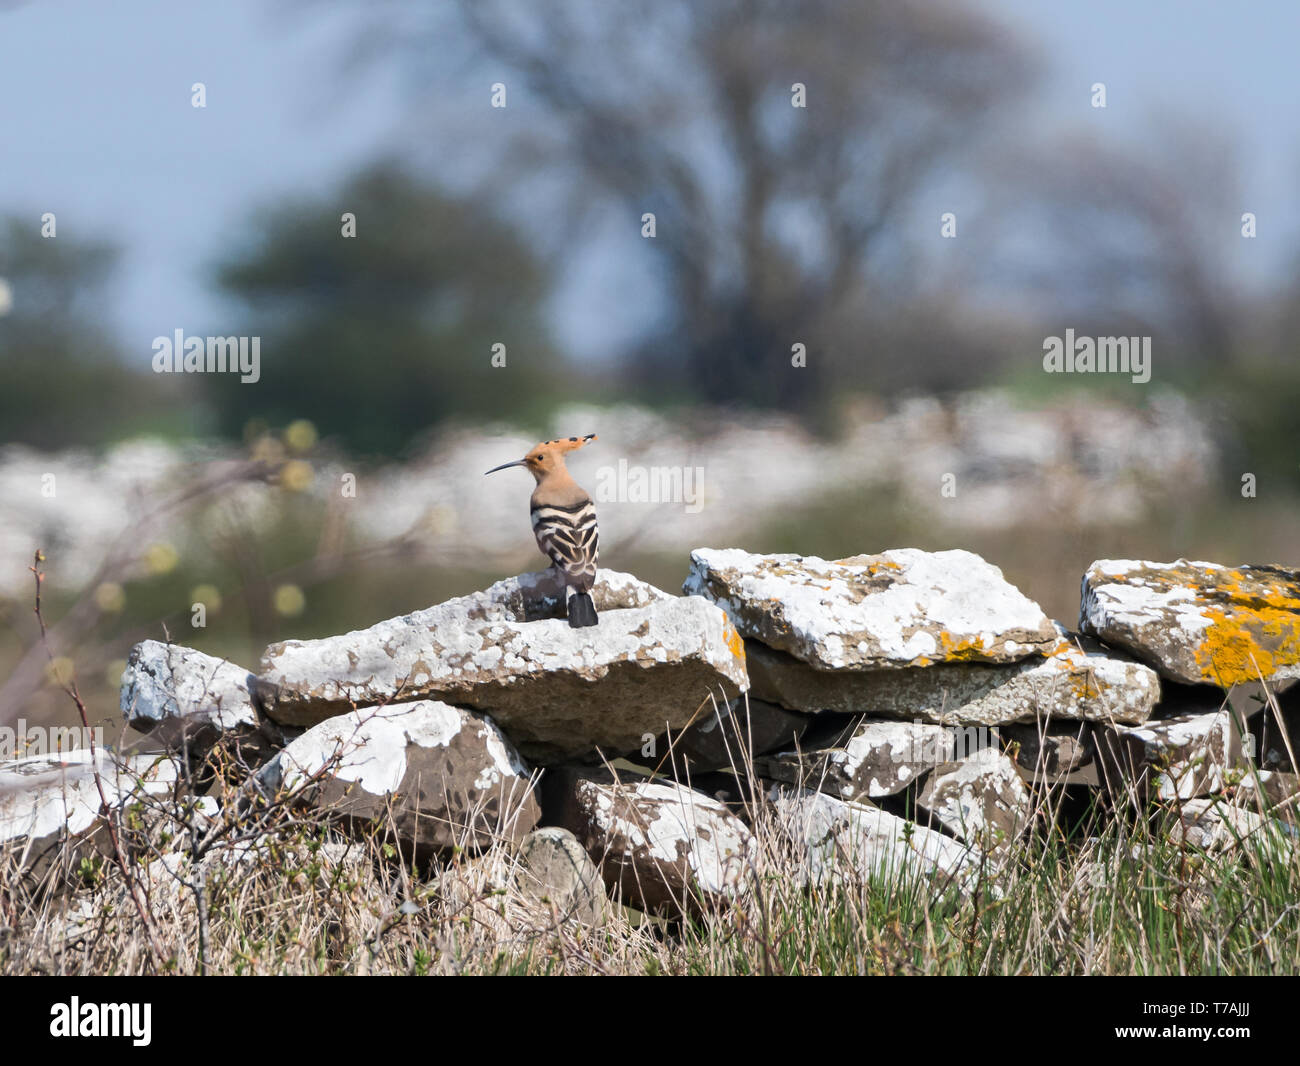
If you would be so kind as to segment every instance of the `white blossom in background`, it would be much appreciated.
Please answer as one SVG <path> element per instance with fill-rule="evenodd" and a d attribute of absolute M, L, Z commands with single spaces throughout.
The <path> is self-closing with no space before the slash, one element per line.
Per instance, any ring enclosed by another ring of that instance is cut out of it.
<path fill-rule="evenodd" d="M 1172 498 L 1207 486 L 1218 450 L 1197 408 L 1178 394 L 1153 392 L 1146 408 L 1134 409 L 1087 396 L 1036 410 L 1022 409 L 1002 390 L 965 393 L 947 405 L 929 396 L 906 399 L 885 415 L 864 409 L 847 436 L 834 442 L 814 440 L 791 419 L 770 413 L 674 419 L 642 408 L 571 406 L 556 412 L 548 436 L 596 433 L 599 439 L 573 465 L 574 478 L 595 495 L 600 468 L 619 465 L 700 469 L 703 480 L 695 514 L 682 504 L 600 501 L 602 561 L 612 566 L 619 552 L 681 552 L 698 546 L 734 544 L 775 517 L 849 492 L 869 506 L 872 492 L 897 485 L 900 503 L 922 519 L 990 531 L 1045 519 L 1067 526 L 1101 526 L 1138 521 L 1157 512 Z M 134 529 L 151 504 L 186 484 L 208 462 L 240 458 L 237 446 L 173 445 L 137 440 L 112 447 L 100 456 L 78 451 L 49 455 L 13 445 L 0 450 L 0 499 L 7 501 L 0 525 L 0 595 L 27 596 L 29 559 L 38 545 L 58 559 L 50 572 L 69 587 L 90 581 L 110 544 L 128 531 L 142 544 L 155 537 L 184 547 L 221 528 L 241 529 L 252 538 L 269 532 L 285 504 L 282 489 L 253 482 L 228 489 L 225 499 L 168 528 Z M 505 427 L 488 434 L 470 429 L 449 430 L 417 459 L 357 473 L 355 497 L 340 497 L 341 478 L 355 467 L 348 459 L 316 459 L 314 479 L 306 492 L 342 515 L 353 546 L 378 545 L 408 535 L 425 565 L 489 565 L 510 574 L 544 565 L 522 522 L 521 490 L 531 490 L 526 473 L 487 479 L 484 471 L 525 454 L 537 437 Z M 53 471 L 58 479 L 55 497 L 41 496 L 41 477 Z M 938 486 L 951 475 L 956 494 L 942 496 Z M 895 545 L 863 545 L 864 551 Z"/>

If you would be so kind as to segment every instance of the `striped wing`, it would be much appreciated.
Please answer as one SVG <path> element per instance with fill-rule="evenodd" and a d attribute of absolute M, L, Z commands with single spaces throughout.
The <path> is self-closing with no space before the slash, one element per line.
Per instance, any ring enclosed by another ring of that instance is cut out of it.
<path fill-rule="evenodd" d="M 538 546 L 565 575 L 567 585 L 580 591 L 590 590 L 595 578 L 598 554 L 598 530 L 594 506 L 590 498 L 569 506 L 538 504 L 532 508 L 532 523 Z"/>

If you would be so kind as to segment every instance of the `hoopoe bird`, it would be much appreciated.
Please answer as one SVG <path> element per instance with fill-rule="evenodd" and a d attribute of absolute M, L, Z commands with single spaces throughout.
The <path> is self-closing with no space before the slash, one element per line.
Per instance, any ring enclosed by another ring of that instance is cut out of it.
<path fill-rule="evenodd" d="M 598 531 L 595 510 L 590 496 L 572 479 L 563 456 L 598 438 L 594 433 L 581 438 L 573 437 L 539 443 L 522 459 L 490 469 L 486 474 L 517 466 L 527 467 L 537 483 L 530 500 L 532 524 L 538 547 L 550 560 L 564 583 L 568 623 L 573 628 L 598 625 L 598 619 L 590 592 L 596 576 L 598 553 Z"/>

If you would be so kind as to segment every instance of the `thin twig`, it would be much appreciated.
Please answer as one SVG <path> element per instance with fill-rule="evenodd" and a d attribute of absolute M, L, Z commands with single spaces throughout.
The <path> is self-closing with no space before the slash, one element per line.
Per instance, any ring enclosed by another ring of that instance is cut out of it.
<path fill-rule="evenodd" d="M 88 712 L 73 676 L 66 682 L 59 682 L 61 688 L 75 704 L 90 745 L 92 775 L 101 801 L 100 813 L 109 835 L 117 865 L 141 920 L 156 965 L 163 966 L 167 959 L 158 940 L 155 924 L 143 889 L 126 856 L 118 832 L 113 808 L 107 797 L 99 767 L 99 754 L 89 722 Z M 41 587 L 45 574 L 38 568 L 46 558 L 40 549 L 35 552 L 33 565 L 29 569 L 35 576 L 35 602 L 34 611 L 39 625 L 41 642 L 52 666 L 54 662 L 53 653 L 48 644 L 47 629 L 42 610 Z"/>

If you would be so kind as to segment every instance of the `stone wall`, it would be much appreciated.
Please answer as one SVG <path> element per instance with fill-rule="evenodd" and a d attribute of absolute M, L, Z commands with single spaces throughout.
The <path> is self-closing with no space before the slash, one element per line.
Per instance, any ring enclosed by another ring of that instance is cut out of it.
<path fill-rule="evenodd" d="M 977 554 L 903 549 L 836 560 L 702 548 L 692 553 L 682 596 L 603 570 L 593 592 L 600 625 L 570 630 L 549 572 L 528 575 L 339 637 L 272 644 L 252 670 L 182 647 L 146 640 L 132 650 L 121 693 L 123 717 L 165 749 L 153 758 L 111 759 L 114 801 L 171 789 L 201 795 L 208 818 L 230 817 L 249 804 L 286 801 L 355 835 L 382 832 L 415 860 L 431 862 L 501 844 L 644 909 L 679 912 L 724 903 L 745 890 L 755 810 L 763 809 L 784 834 L 807 884 L 836 876 L 846 855 L 859 870 L 900 869 L 962 891 L 1012 863 L 1031 860 L 1017 845 L 1032 825 L 1062 807 L 1042 800 L 1058 792 L 1091 800 L 1110 817 L 1141 817 L 1172 806 L 1188 842 L 1214 848 L 1269 826 L 1292 839 L 1300 787 L 1290 738 L 1300 736 L 1300 703 L 1286 684 L 1300 674 L 1300 572 L 1276 567 L 1099 559 L 1084 574 L 1077 629 L 1053 620 Z M 99 815 L 84 766 L 45 756 L 0 766 L 0 837 L 38 856 L 51 841 L 90 839 Z"/>

